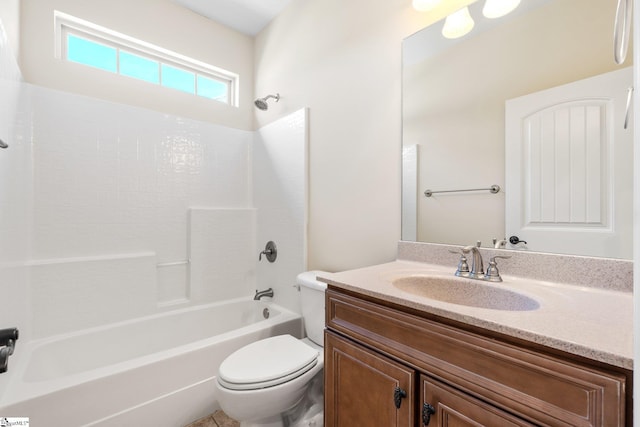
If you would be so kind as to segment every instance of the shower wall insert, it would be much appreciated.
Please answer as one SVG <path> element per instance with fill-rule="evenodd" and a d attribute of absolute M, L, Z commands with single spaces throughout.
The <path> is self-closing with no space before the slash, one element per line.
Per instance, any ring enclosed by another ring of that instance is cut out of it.
<path fill-rule="evenodd" d="M 27 371 L 16 368 L 31 358 L 30 350 L 49 340 L 63 340 L 72 335 L 150 316 L 163 315 L 253 296 L 255 289 L 275 288 L 275 302 L 285 309 L 298 313 L 295 276 L 306 268 L 306 110 L 297 111 L 254 132 L 225 127 L 42 88 L 0 74 L 0 134 L 11 146 L 0 154 L 0 212 L 4 213 L 0 231 L 0 299 L 12 301 L 11 307 L 0 312 L 0 326 L 17 326 L 22 334 L 7 373 L 0 375 L 0 413 Z M 257 265 L 258 247 L 272 239 L 278 242 L 278 263 Z M 56 399 L 42 394 L 45 381 L 28 386 L 45 407 Z M 269 328 L 250 336 L 261 339 L 274 331 Z M 4 45 L 0 44 L 0 62 L 7 58 Z M 144 367 L 149 382 L 158 374 Z M 52 370 L 63 372 L 66 367 L 56 365 L 51 358 Z M 112 376 L 109 366 L 99 368 L 106 377 Z M 96 393 L 103 399 L 119 399 L 115 395 Z"/>

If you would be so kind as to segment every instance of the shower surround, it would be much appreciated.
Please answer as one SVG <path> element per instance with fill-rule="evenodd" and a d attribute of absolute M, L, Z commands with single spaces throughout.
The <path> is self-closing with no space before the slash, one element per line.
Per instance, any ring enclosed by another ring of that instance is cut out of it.
<path fill-rule="evenodd" d="M 0 301 L 10 301 L 0 313 L 0 327 L 17 326 L 22 335 L 9 364 L 9 373 L 0 375 L 0 401 L 6 392 L 12 364 L 28 355 L 22 353 L 27 343 L 165 312 L 252 295 L 256 288 L 274 287 L 276 303 L 298 312 L 294 277 L 306 268 L 306 203 L 307 111 L 302 109 L 257 131 L 240 130 L 43 88 L 24 83 L 18 73 L 0 72 L 0 136 L 10 147 L 0 151 Z M 257 263 L 259 250 L 270 239 L 278 244 L 279 256 L 276 264 Z M 5 40 L 0 36 L 0 70 L 17 70 Z"/>

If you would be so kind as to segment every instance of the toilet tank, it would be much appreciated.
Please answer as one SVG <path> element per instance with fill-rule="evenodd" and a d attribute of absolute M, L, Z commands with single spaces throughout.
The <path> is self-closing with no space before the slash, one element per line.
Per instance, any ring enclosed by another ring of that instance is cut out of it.
<path fill-rule="evenodd" d="M 322 347 L 324 342 L 325 312 L 325 291 L 327 287 L 325 283 L 317 281 L 316 276 L 318 275 L 329 274 L 322 271 L 311 271 L 302 273 L 297 276 L 297 284 L 299 285 L 300 295 L 301 311 L 307 336 L 310 340 Z"/>

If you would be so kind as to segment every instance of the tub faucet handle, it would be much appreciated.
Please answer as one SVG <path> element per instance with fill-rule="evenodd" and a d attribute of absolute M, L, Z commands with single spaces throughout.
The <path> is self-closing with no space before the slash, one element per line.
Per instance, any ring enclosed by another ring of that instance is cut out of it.
<path fill-rule="evenodd" d="M 262 255 L 265 255 L 268 261 L 271 263 L 275 262 L 275 261 L 277 257 L 277 249 L 275 243 L 272 241 L 268 241 L 266 245 L 264 250 L 260 252 L 259 257 L 259 261 L 261 261 L 262 257 Z"/>

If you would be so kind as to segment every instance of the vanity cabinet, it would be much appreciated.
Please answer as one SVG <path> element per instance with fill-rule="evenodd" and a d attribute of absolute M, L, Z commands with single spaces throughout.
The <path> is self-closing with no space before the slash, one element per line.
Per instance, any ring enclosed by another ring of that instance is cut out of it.
<path fill-rule="evenodd" d="M 596 426 L 608 427 L 632 425 L 630 413 L 630 391 L 631 372 L 483 330 L 330 286 L 326 293 L 325 372 L 325 423 L 326 427 L 391 426 Z"/>

